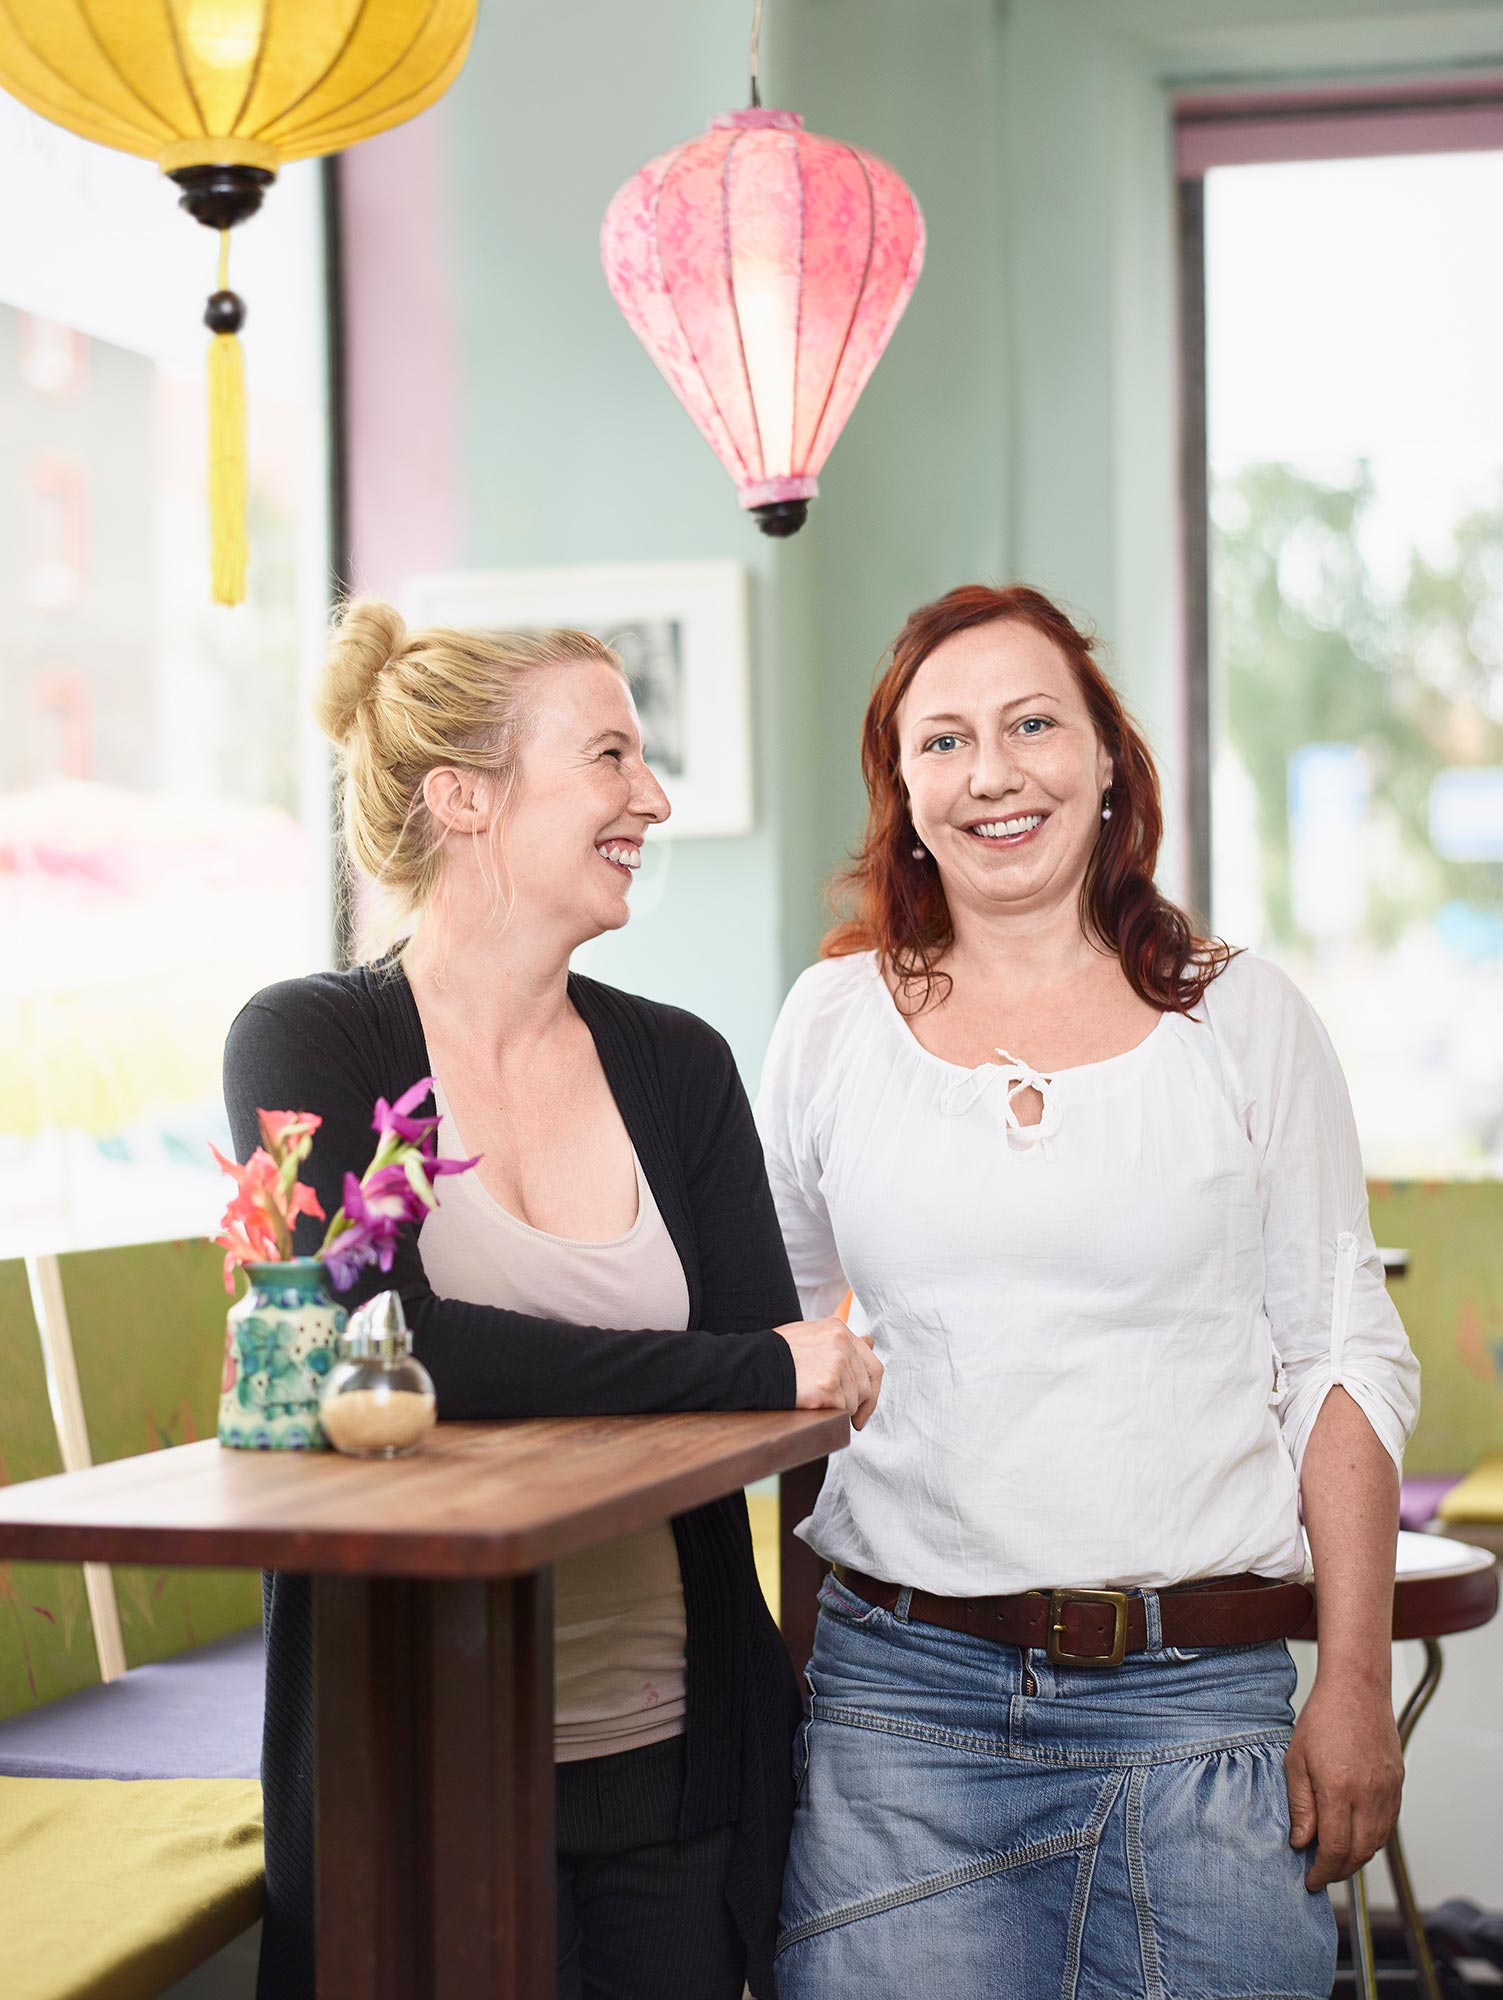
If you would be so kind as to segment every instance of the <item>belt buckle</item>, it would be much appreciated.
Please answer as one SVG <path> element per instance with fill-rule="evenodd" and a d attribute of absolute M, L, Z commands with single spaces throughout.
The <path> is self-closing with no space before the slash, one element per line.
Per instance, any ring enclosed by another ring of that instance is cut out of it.
<path fill-rule="evenodd" d="M 1126 1643 L 1128 1595 L 1123 1590 L 1061 1589 L 1050 1592 L 1048 1633 L 1045 1650 L 1049 1661 L 1060 1665 L 1111 1668 L 1123 1664 Z M 1079 1654 L 1068 1651 L 1060 1643 L 1065 1608 L 1072 1603 L 1090 1603 L 1109 1604 L 1115 1613 L 1111 1650 L 1105 1655 Z"/>

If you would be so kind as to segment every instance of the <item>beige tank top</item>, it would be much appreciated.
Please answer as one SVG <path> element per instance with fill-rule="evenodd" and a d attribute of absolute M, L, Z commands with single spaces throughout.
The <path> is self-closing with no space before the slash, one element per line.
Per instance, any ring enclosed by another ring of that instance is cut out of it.
<path fill-rule="evenodd" d="M 638 1748 L 683 1733 L 685 1713 L 685 1613 L 676 1546 L 671 1528 L 664 1526 L 601 1544 L 555 1566 L 555 1760 L 574 1761 Z M 422 1224 L 417 1242 L 427 1279 L 438 1295 L 591 1327 L 672 1329 L 688 1327 L 688 1289 L 678 1255 L 634 1151 L 638 1196 L 637 1218 L 626 1235 L 605 1243 L 578 1242 L 534 1229 L 502 1208 L 471 1174 L 439 1183 L 440 1206 Z M 442 1092 L 436 1086 L 440 1156 L 468 1157 Z"/>

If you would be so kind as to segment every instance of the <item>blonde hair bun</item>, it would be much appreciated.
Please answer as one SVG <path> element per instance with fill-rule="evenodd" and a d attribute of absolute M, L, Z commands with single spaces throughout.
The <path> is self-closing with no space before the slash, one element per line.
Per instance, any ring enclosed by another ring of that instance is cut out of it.
<path fill-rule="evenodd" d="M 598 661 L 625 676 L 619 655 L 589 633 L 561 629 L 490 632 L 427 628 L 409 631 L 400 613 L 381 599 L 361 596 L 345 604 L 335 621 L 316 703 L 317 721 L 338 747 L 343 840 L 350 859 L 375 892 L 357 910 L 364 953 L 386 949 L 430 902 L 444 867 L 444 832 L 424 803 L 426 773 L 448 765 L 483 772 L 495 779 L 503 806 L 517 775 L 520 751 L 530 728 L 530 689 L 542 668 L 575 661 Z"/>
<path fill-rule="evenodd" d="M 320 727 L 336 744 L 348 744 L 362 707 L 372 695 L 381 671 L 402 652 L 408 638 L 405 621 L 393 606 L 375 597 L 360 597 L 347 602 L 332 627 L 327 657 L 315 704 L 315 715 Z"/>

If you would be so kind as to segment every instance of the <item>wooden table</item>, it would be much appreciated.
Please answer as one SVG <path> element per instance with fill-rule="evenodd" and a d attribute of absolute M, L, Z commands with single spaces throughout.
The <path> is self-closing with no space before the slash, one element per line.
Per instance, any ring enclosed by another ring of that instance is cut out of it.
<path fill-rule="evenodd" d="M 410 1460 L 360 1461 L 332 1454 L 244 1453 L 204 1442 L 0 1489 L 0 1559 L 113 1561 L 170 1566 L 244 1566 L 307 1573 L 313 1577 L 319 2000 L 548 2000 L 555 1988 L 552 1563 L 606 1539 L 648 1528 L 760 1478 L 816 1459 L 848 1442 L 848 1419 L 834 1412 L 776 1412 L 447 1424 Z"/>

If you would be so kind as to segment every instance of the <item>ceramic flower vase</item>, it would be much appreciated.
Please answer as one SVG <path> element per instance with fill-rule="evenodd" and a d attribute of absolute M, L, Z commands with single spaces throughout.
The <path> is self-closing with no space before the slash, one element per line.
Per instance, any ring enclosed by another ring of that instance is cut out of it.
<path fill-rule="evenodd" d="M 221 1445 L 251 1449 L 327 1449 L 319 1414 L 320 1390 L 336 1359 L 335 1344 L 347 1325 L 347 1312 L 331 1296 L 325 1264 L 315 1257 L 246 1265 L 247 1290 L 227 1315 L 218 1433 Z"/>

